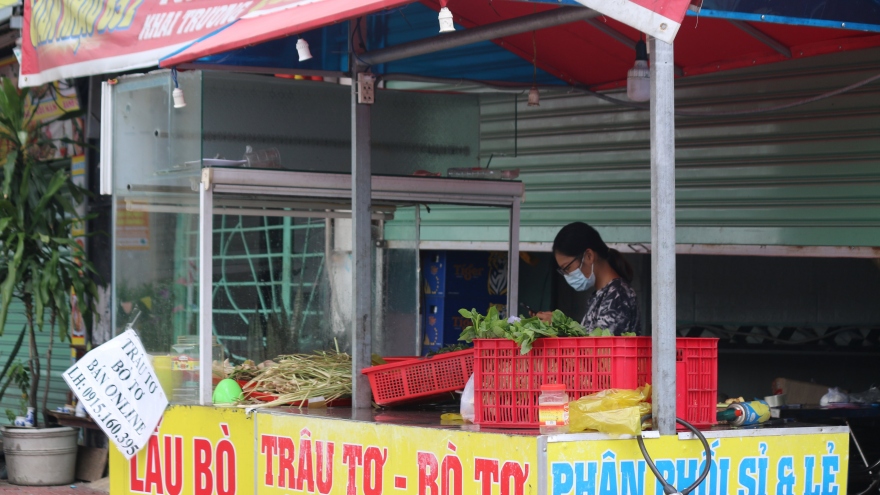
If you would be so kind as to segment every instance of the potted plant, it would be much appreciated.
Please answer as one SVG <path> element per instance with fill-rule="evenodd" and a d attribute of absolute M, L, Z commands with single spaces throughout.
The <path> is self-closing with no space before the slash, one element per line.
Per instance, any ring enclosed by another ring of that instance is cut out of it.
<path fill-rule="evenodd" d="M 11 301 L 16 298 L 23 304 L 26 318 L 27 364 L 21 368 L 27 375 L 26 390 L 21 390 L 37 427 L 38 396 L 42 371 L 51 369 L 52 347 L 56 329 L 64 340 L 72 320 L 79 317 L 89 327 L 94 313 L 97 288 L 90 276 L 96 273 L 93 266 L 85 259 L 83 247 L 71 236 L 71 225 L 87 220 L 78 216 L 75 206 L 84 199 L 86 191 L 72 182 L 67 161 L 42 159 L 49 154 L 54 157 L 55 142 L 46 135 L 43 128 L 51 123 L 37 121 L 28 89 L 19 90 L 8 78 L 0 81 L 0 146 L 6 153 L 0 152 L 0 160 L 6 159 L 0 170 L 0 286 L 0 335 L 4 330 Z M 77 432 L 72 428 L 4 427 L 3 435 L 10 483 L 35 485 L 66 484 L 73 481 L 77 446 Z M 43 331 L 47 325 L 50 333 L 49 345 L 42 357 L 36 344 L 36 332 Z M 44 422 L 49 383 L 47 379 L 41 401 Z M 55 120 L 73 119 L 78 115 L 66 114 Z"/>

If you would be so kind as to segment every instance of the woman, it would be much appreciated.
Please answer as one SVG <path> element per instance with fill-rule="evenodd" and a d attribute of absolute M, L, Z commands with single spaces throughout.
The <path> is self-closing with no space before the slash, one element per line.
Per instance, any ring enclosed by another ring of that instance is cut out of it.
<path fill-rule="evenodd" d="M 575 222 L 563 227 L 554 240 L 553 249 L 559 272 L 573 289 L 579 292 L 584 292 L 595 286 L 596 291 L 590 298 L 582 324 L 588 332 L 598 328 L 610 330 L 615 336 L 627 333 L 640 334 L 637 296 L 630 286 L 634 270 L 618 251 L 608 247 L 595 229 L 583 222 Z M 552 313 L 543 312 L 536 316 L 549 323 Z"/>

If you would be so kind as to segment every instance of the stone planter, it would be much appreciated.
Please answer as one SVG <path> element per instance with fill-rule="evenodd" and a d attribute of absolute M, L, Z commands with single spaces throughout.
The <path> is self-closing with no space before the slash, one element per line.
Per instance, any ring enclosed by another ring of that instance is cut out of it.
<path fill-rule="evenodd" d="M 74 482 L 77 450 L 77 430 L 69 427 L 35 428 L 2 427 L 3 447 L 6 458 L 9 482 L 16 485 L 41 486 L 70 484 Z"/>

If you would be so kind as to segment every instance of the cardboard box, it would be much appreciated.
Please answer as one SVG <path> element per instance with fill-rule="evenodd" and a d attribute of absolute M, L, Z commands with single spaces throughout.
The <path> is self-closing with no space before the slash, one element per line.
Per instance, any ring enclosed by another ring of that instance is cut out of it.
<path fill-rule="evenodd" d="M 507 252 L 436 251 L 425 251 L 422 260 L 422 275 L 425 294 L 429 296 L 503 296 L 507 294 Z"/>
<path fill-rule="evenodd" d="M 470 310 L 475 309 L 483 314 L 487 313 L 491 306 L 497 307 L 503 318 L 507 318 L 507 296 L 459 297 L 448 297 L 426 296 L 425 305 L 425 319 L 424 323 L 425 335 L 423 342 L 423 354 L 436 351 L 446 346 L 460 343 L 458 339 L 463 329 L 471 324 L 470 320 L 461 316 L 458 311 L 463 308 Z"/>
<path fill-rule="evenodd" d="M 773 381 L 773 389 L 776 394 L 786 393 L 786 404 L 819 404 L 821 397 L 828 393 L 830 387 L 829 386 L 793 380 L 785 378 L 778 378 Z"/>

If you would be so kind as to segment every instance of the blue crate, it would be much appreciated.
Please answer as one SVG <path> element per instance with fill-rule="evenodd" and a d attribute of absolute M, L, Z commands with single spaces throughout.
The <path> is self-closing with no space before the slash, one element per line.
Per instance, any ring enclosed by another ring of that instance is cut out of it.
<path fill-rule="evenodd" d="M 458 339 L 463 329 L 470 325 L 470 320 L 461 316 L 458 311 L 463 308 L 470 310 L 475 309 L 485 315 L 491 306 L 497 306 L 503 318 L 507 318 L 507 296 L 459 297 L 426 296 L 425 300 L 423 329 L 424 327 L 423 354 L 434 352 L 446 346 L 459 343 Z"/>
<path fill-rule="evenodd" d="M 507 274 L 508 256 L 506 252 L 439 251 L 425 251 L 422 260 L 422 275 L 425 294 L 429 296 L 474 296 L 478 297 L 499 296 L 506 296 L 508 280 Z"/>

